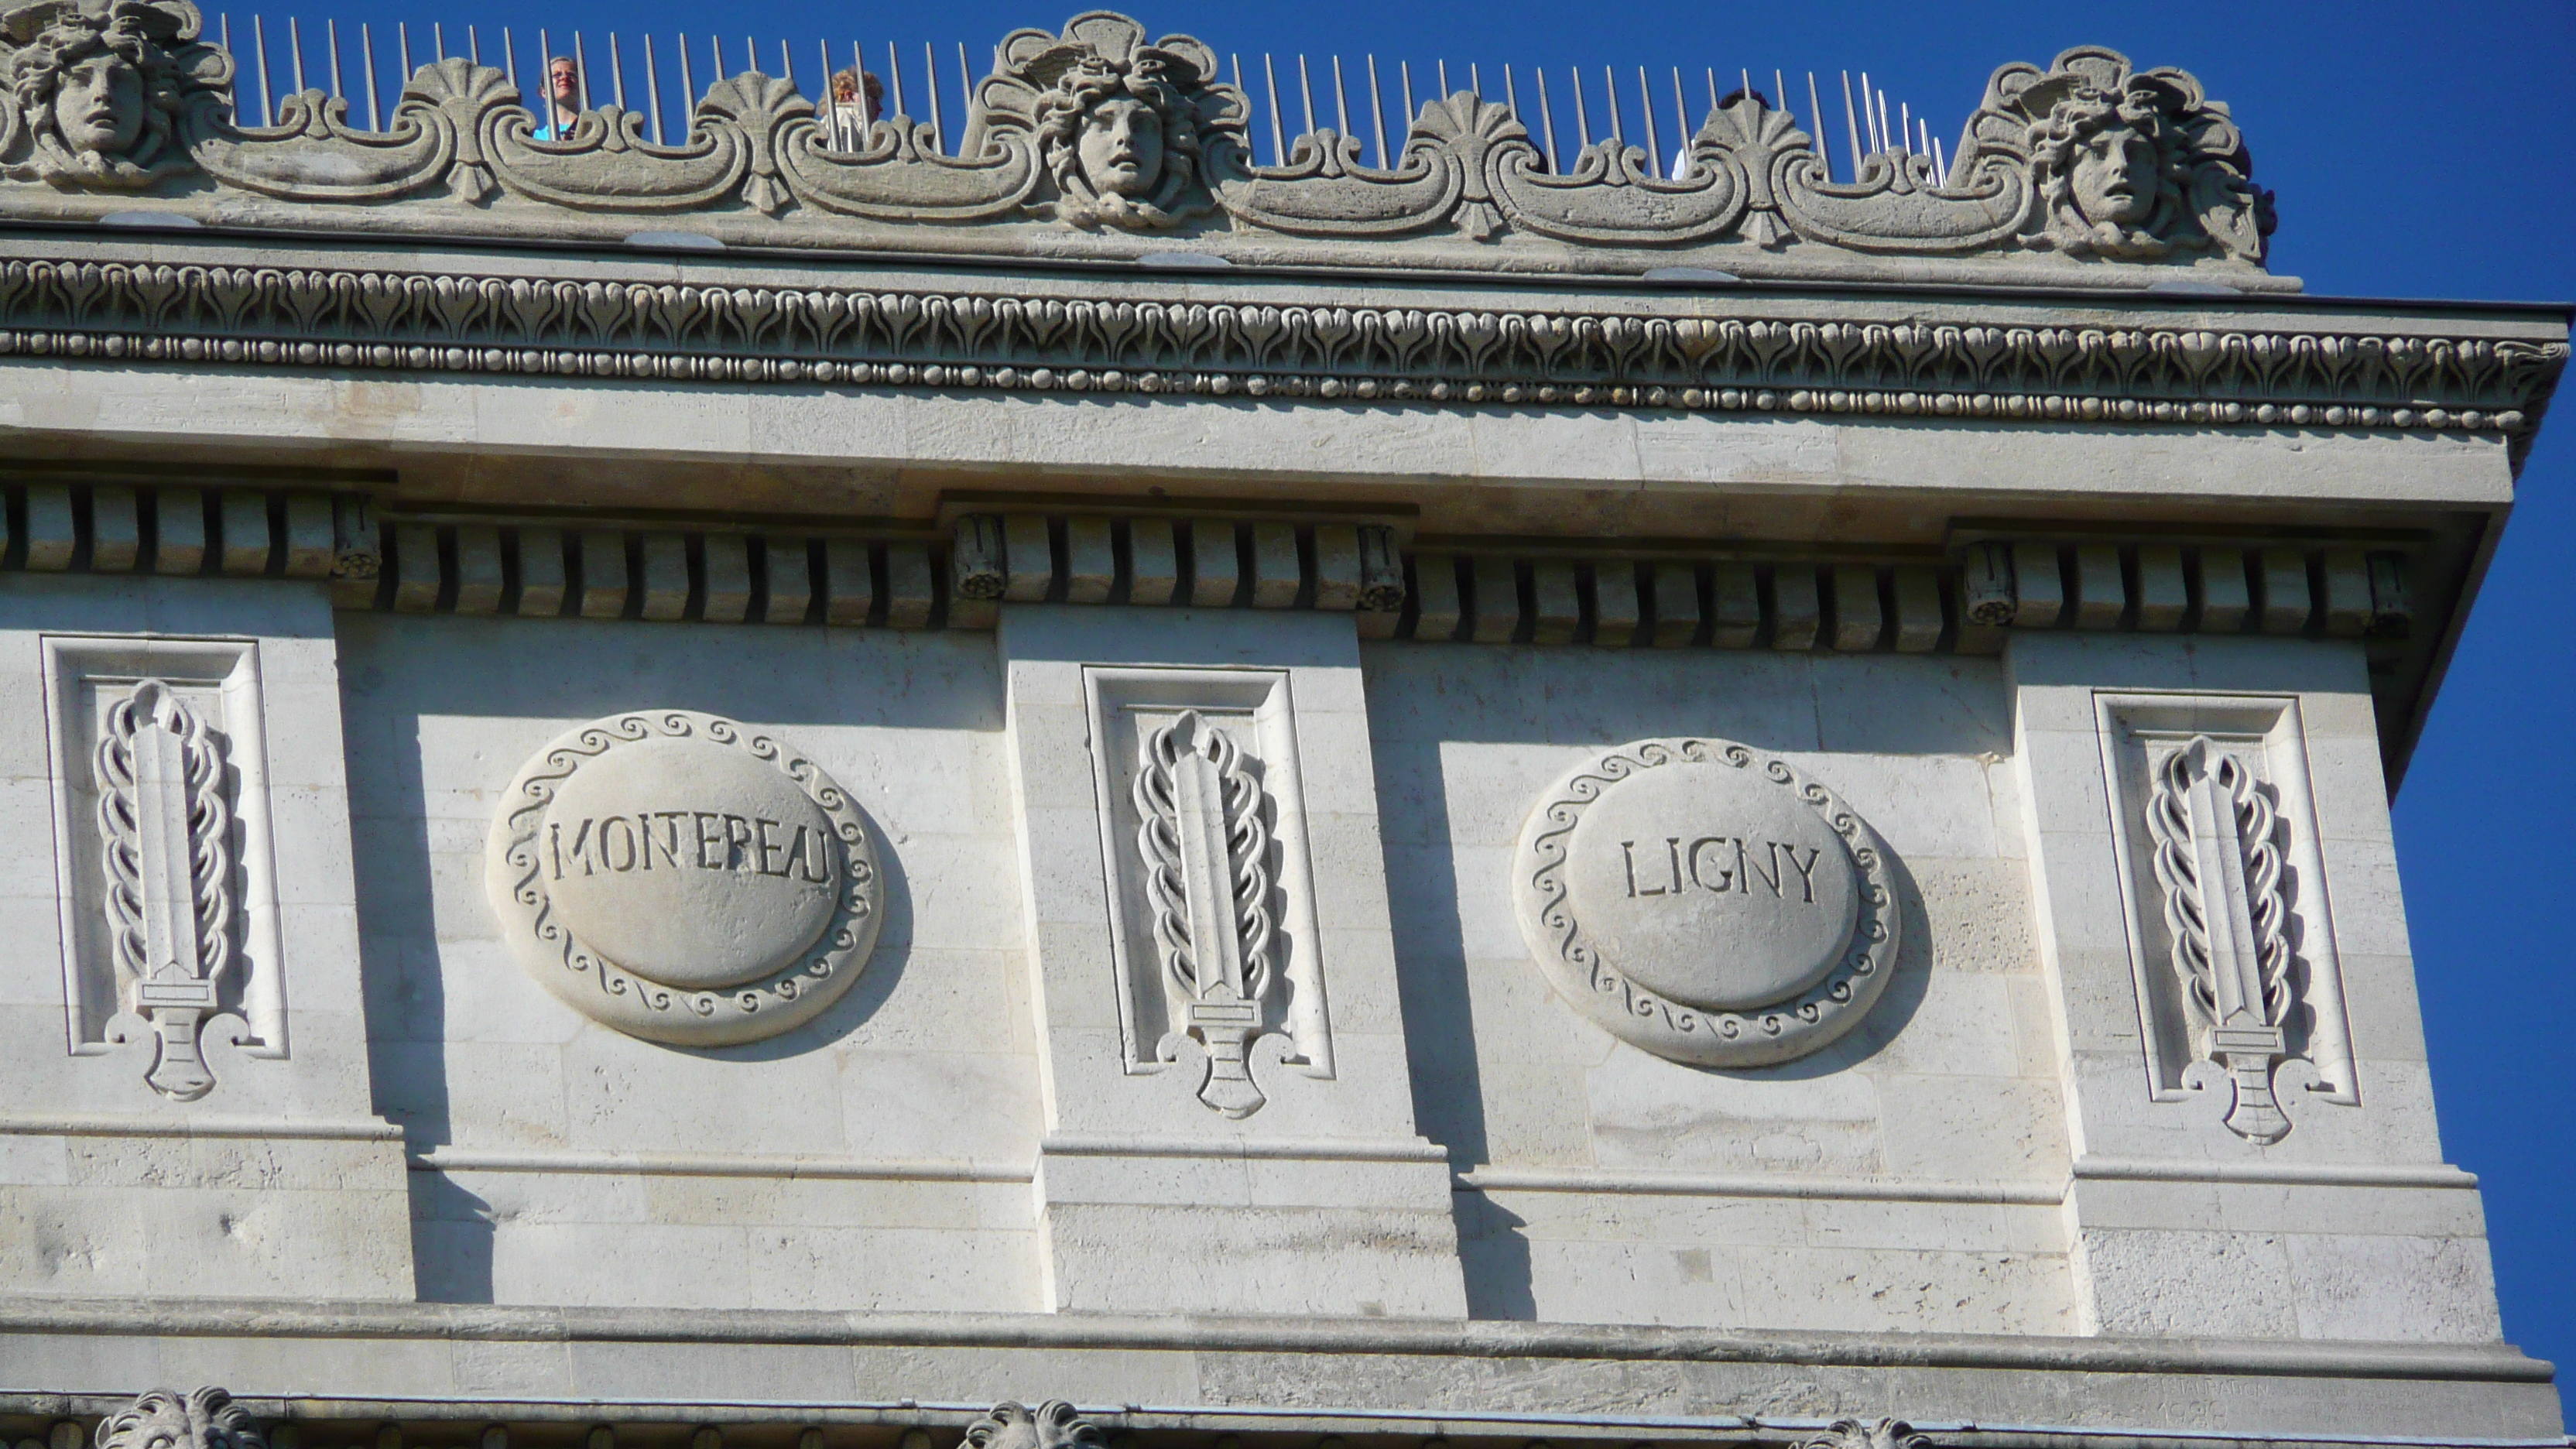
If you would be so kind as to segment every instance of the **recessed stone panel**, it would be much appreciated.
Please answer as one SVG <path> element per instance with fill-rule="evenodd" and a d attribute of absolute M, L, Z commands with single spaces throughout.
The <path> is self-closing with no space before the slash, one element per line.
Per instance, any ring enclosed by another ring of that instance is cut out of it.
<path fill-rule="evenodd" d="M 487 890 L 521 961 L 550 991 L 593 1018 L 636 1036 L 682 1045 L 719 1045 L 770 1037 L 813 1017 L 846 989 L 866 962 L 880 919 L 882 886 L 869 829 L 847 792 L 794 748 L 729 720 L 687 711 L 657 711 L 598 720 L 559 737 L 520 769 L 493 824 L 487 852 Z"/>
<path fill-rule="evenodd" d="M 1883 988 L 1896 956 L 1899 919 L 1883 845 L 1847 804 L 1788 764 L 1722 740 L 1648 740 L 1602 753 L 1561 777 L 1543 796 L 1524 829 L 1515 861 L 1515 889 L 1523 935 L 1552 985 L 1575 1009 L 1626 1040 L 1671 1059 L 1707 1065 L 1750 1066 L 1783 1061 L 1820 1048 L 1852 1027 Z"/>

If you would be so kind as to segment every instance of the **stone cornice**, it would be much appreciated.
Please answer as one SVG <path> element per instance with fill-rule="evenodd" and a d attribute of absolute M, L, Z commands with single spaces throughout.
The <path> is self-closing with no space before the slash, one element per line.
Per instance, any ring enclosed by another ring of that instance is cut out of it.
<path fill-rule="evenodd" d="M 814 286 L 696 284 L 309 267 L 231 266 L 19 257 L 0 263 L 0 358 L 740 384 L 1301 400 L 1343 405 L 1565 407 L 1966 419 L 2057 425 L 2314 428 L 2499 434 L 2526 442 L 2568 356 L 2564 340 L 2267 328 L 2046 324 L 1999 304 L 1992 322 L 1850 321 L 1667 314 L 1604 303 L 1589 311 L 1140 300 Z"/>

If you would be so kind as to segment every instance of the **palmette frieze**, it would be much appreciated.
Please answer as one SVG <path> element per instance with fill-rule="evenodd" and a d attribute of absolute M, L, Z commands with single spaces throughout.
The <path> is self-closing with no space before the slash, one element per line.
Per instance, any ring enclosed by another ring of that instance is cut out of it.
<path fill-rule="evenodd" d="M 1017 247 L 1056 251 L 1065 235 L 1251 242 L 1296 257 L 1302 242 L 1507 242 L 1562 251 L 1573 269 L 1641 270 L 1617 254 L 1761 255 L 1802 247 L 1866 272 L 1870 256 L 2019 257 L 2073 276 L 2109 263 L 2212 264 L 2211 276 L 2258 283 L 2273 212 L 2227 110 L 2179 70 L 2136 71 L 2117 53 L 2089 47 L 1996 71 L 1946 173 L 1899 149 L 1878 152 L 1838 182 L 1812 134 L 1760 92 L 1740 91 L 1711 107 L 1673 165 L 1617 136 L 1577 146 L 1560 171 L 1511 108 L 1465 90 L 1422 103 L 1391 166 L 1367 167 L 1357 139 L 1325 128 L 1296 137 L 1276 165 L 1255 162 L 1246 94 L 1222 78 L 1216 50 L 1185 34 L 1150 40 L 1138 22 L 1104 10 L 1003 37 L 973 96 L 953 155 L 936 128 L 897 114 L 851 129 L 830 125 L 792 80 L 750 70 L 720 78 L 692 101 L 685 135 L 659 144 L 643 114 L 605 103 L 543 140 L 523 96 L 504 71 L 452 56 L 421 66 L 402 88 L 381 131 L 357 126 L 345 98 L 306 88 L 282 98 L 269 125 L 244 125 L 234 99 L 234 57 L 203 38 L 203 15 L 187 0 L 85 0 L 10 11 L 0 41 L 15 103 L 0 118 L 0 215 L 83 217 L 64 195 L 111 194 L 219 225 L 253 217 L 226 198 L 416 212 L 432 232 L 470 215 L 502 222 L 463 230 L 618 242 L 644 217 L 705 212 L 751 242 L 842 246 L 924 228 L 1001 228 Z M 1332 261 L 1403 266 L 1430 258 L 1420 245 L 1331 252 Z M 797 212 L 828 226 L 760 230 Z M 376 229 L 346 214 L 319 224 Z"/>
<path fill-rule="evenodd" d="M 804 385 L 1296 398 L 1359 403 L 1597 407 L 1974 418 L 2055 423 L 2237 425 L 2527 433 L 2567 357 L 2566 344 L 2468 337 L 1781 319 L 1176 302 L 749 285 L 731 287 L 325 269 L 12 260 L 0 263 L 0 356 Z"/>

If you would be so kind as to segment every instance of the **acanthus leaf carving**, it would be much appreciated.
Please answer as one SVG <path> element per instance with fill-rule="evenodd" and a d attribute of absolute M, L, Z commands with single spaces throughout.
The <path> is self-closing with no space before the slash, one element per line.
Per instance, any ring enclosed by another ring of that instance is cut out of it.
<path fill-rule="evenodd" d="M 95 762 L 100 791 L 98 814 L 113 960 L 130 1010 L 152 1028 L 157 1052 L 145 1078 L 156 1091 L 183 1102 L 202 1098 L 216 1085 L 199 1046 L 200 1032 L 219 1011 L 219 987 L 233 960 L 234 850 L 222 739 L 167 683 L 148 678 L 108 711 Z"/>
<path fill-rule="evenodd" d="M 2190 1006 L 2196 1053 L 2226 1069 L 2234 1098 L 2225 1124 L 2239 1135 L 2264 1145 L 2282 1139 L 2293 1126 L 2275 1099 L 2275 1067 L 2292 1056 L 2287 1032 L 2297 1003 L 2279 835 L 2283 827 L 2264 787 L 2245 762 L 2204 734 L 2173 751 L 2156 769 L 2147 819 L 2175 967 Z"/>
<path fill-rule="evenodd" d="M 1176 721 L 1147 735 L 1132 792 L 1140 820 L 1136 844 L 1145 867 L 1155 943 L 1176 1024 L 1172 1036 L 1194 1038 L 1207 1054 L 1207 1075 L 1197 1093 L 1205 1104 L 1229 1118 L 1247 1118 L 1267 1100 L 1251 1075 L 1248 1054 L 1251 1041 L 1272 1031 L 1265 1011 L 1274 975 L 1273 875 L 1264 790 L 1246 768 L 1242 748 L 1195 711 L 1184 711 Z M 1158 1051 L 1164 1061 L 1178 1060 L 1178 1043 L 1167 1038 Z"/>

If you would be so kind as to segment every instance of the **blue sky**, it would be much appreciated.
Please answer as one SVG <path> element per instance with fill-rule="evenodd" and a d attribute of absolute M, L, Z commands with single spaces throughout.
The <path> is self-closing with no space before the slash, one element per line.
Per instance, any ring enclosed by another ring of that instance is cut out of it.
<path fill-rule="evenodd" d="M 1705 69 L 1789 72 L 1794 103 L 1814 69 L 1839 132 L 1838 72 L 1866 72 L 1951 146 L 1993 66 L 2088 43 L 2114 46 L 2141 64 L 2188 68 L 2234 109 L 2281 211 L 2273 265 L 2321 295 L 2532 300 L 2576 299 L 2576 84 L 2576 3 L 2404 4 L 2076 5 L 1995 0 L 1977 6 L 1675 3 L 1543 6 L 1504 1 L 1212 3 L 1131 7 L 1152 33 L 1188 31 L 1254 69 L 1268 51 L 1293 97 L 1293 55 L 1313 57 L 1318 109 L 1331 107 L 1327 56 L 1376 54 L 1390 94 L 1402 59 L 1424 95 L 1441 60 L 1460 84 L 1468 71 L 1547 65 L 1561 127 L 1572 117 L 1561 76 L 1574 65 L 1598 88 L 1603 65 L 1618 67 L 1624 94 L 1641 64 L 1666 88 L 1676 65 L 1699 87 Z M 2576 1021 L 2563 851 L 2546 843 L 2576 809 L 2576 677 L 2568 622 L 2576 532 L 2576 411 L 2549 428 L 2522 475 L 2520 500 L 2397 806 L 2397 829 L 2443 1132 L 2449 1158 L 2482 1176 L 2508 1336 L 2538 1357 L 2576 1354 L 2576 1254 L 2567 1248 L 2576 1173 L 2566 1034 Z M 840 57 L 864 40 L 873 67 L 896 42 L 913 87 L 924 42 L 937 47 L 953 136 L 958 42 L 981 66 L 1007 30 L 1060 24 L 1077 6 L 977 0 L 883 9 L 779 0 L 717 9 L 731 66 L 748 28 L 769 66 L 783 37 L 810 95 L 819 37 Z M 361 4 L 303 16 L 308 41 L 323 18 L 412 23 L 418 49 L 437 20 L 456 52 L 469 22 L 489 54 L 508 25 L 526 73 L 540 25 L 557 38 L 580 29 L 596 83 L 605 85 L 604 31 L 618 28 L 631 96 L 642 95 L 635 37 L 657 35 L 665 100 L 677 108 L 667 46 L 686 28 L 703 85 L 708 8 L 657 0 L 530 7 L 464 0 L 436 11 Z M 391 78 L 391 42 L 379 31 L 378 54 Z M 1355 110 L 1365 83 L 1349 73 Z"/>

